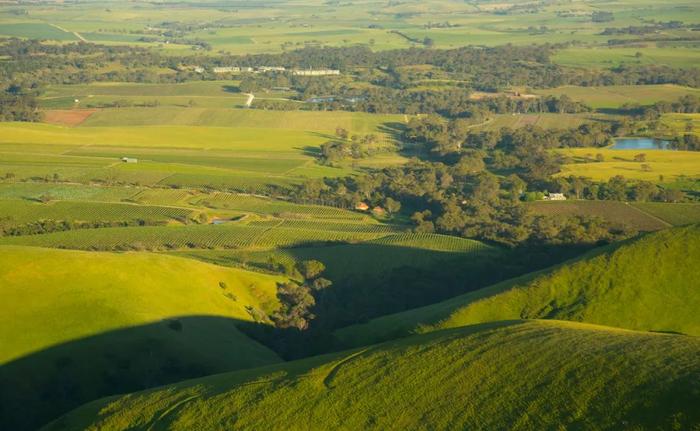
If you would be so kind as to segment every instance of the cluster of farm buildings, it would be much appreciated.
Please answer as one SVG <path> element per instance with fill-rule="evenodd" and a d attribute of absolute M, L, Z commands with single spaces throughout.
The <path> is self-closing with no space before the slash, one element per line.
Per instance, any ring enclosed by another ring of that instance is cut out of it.
<path fill-rule="evenodd" d="M 239 73 L 256 73 L 279 72 L 285 72 L 289 71 L 285 67 L 277 66 L 241 67 L 237 66 L 222 66 L 220 67 L 213 67 L 212 72 L 216 74 Z M 290 72 L 296 76 L 326 76 L 341 75 L 340 70 L 334 69 L 291 69 Z M 195 67 L 195 72 L 200 73 L 204 73 L 205 69 L 201 67 Z"/>

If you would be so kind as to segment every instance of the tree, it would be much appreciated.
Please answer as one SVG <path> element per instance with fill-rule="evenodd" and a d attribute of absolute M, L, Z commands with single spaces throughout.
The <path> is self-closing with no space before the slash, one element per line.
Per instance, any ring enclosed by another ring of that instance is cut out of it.
<path fill-rule="evenodd" d="M 337 127 L 335 133 L 337 137 L 343 140 L 347 140 L 349 136 L 349 132 L 345 129 L 341 127 Z"/>
<path fill-rule="evenodd" d="M 309 310 L 315 304 L 315 300 L 307 285 L 302 285 L 292 282 L 278 284 L 277 296 L 281 304 L 281 308 L 273 315 L 276 325 L 281 328 L 296 328 L 300 330 L 304 330 L 308 328 L 309 322 L 315 317 Z"/>
<path fill-rule="evenodd" d="M 391 214 L 394 214 L 400 211 L 401 207 L 401 202 L 397 201 L 390 197 L 387 197 L 384 202 L 384 206 L 387 211 Z"/>
<path fill-rule="evenodd" d="M 307 280 L 311 280 L 317 277 L 325 271 L 326 267 L 322 262 L 315 260 L 307 260 L 301 262 L 296 266 L 301 275 Z"/>

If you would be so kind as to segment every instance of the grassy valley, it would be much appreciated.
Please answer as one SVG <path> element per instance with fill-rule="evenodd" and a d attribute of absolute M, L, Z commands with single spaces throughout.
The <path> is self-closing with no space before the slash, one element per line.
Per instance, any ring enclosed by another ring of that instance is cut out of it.
<path fill-rule="evenodd" d="M 0 311 L 0 430 L 341 429 L 700 430 L 699 401 L 700 269 L 700 7 L 693 1 L 414 0 L 345 2 L 312 0 L 127 2 L 0 2 Z"/>

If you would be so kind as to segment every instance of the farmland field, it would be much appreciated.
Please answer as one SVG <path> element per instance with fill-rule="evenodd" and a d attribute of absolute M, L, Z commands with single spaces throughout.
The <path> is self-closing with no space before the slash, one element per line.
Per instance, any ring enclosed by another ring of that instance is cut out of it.
<path fill-rule="evenodd" d="M 582 201 L 550 202 L 544 201 L 527 204 L 534 213 L 544 215 L 575 215 L 600 217 L 618 225 L 624 225 L 640 231 L 653 231 L 663 229 L 674 223 L 668 221 L 644 210 L 645 206 L 612 201 Z M 678 207 L 673 204 L 659 203 L 658 208 L 669 208 L 667 212 L 673 214 Z M 699 209 L 695 205 L 691 208 Z"/>
<path fill-rule="evenodd" d="M 535 94 L 560 96 L 565 94 L 574 100 L 582 102 L 596 109 L 604 108 L 611 109 L 618 108 L 625 104 L 634 104 L 649 105 L 659 101 L 672 101 L 686 95 L 700 95 L 700 89 L 684 87 L 673 85 L 648 85 L 646 86 L 616 86 L 594 87 L 581 87 L 569 86 L 543 90 L 535 90 Z"/>
<path fill-rule="evenodd" d="M 0 0 L 0 431 L 157 430 L 523 430 L 700 430 L 700 48 L 700 3 L 696 0 L 373 0 L 351 1 L 292 0 L 58 1 Z"/>
<path fill-rule="evenodd" d="M 622 175 L 627 178 L 659 182 L 661 177 L 666 181 L 671 181 L 682 176 L 693 178 L 700 176 L 700 153 L 696 152 L 653 150 L 643 150 L 635 151 L 592 148 L 573 148 L 558 151 L 565 156 L 570 158 L 573 162 L 564 165 L 560 175 L 565 176 L 573 175 L 586 177 L 598 180 L 606 180 L 616 175 Z M 634 156 L 643 152 L 646 156 L 646 161 L 642 163 L 633 161 Z M 598 162 L 585 160 L 593 160 L 597 154 L 602 154 L 604 161 Z M 642 164 L 647 165 L 651 168 L 644 170 Z"/>

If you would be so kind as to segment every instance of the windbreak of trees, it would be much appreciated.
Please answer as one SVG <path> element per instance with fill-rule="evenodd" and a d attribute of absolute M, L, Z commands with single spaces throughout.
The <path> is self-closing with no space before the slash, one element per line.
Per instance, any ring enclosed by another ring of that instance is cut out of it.
<path fill-rule="evenodd" d="M 419 48 L 374 52 L 365 46 L 308 48 L 277 54 L 263 54 L 238 56 L 226 55 L 214 56 L 195 53 L 179 56 L 162 56 L 155 51 L 132 47 L 105 46 L 82 42 L 72 44 L 52 45 L 17 39 L 6 39 L 0 45 L 0 56 L 7 56 L 9 61 L 0 62 L 0 79 L 30 78 L 45 83 L 85 83 L 95 81 L 166 82 L 215 79 L 223 77 L 210 72 L 214 66 L 283 66 L 289 68 L 336 68 L 347 74 L 359 69 L 384 71 L 388 78 L 374 84 L 384 87 L 399 88 L 406 85 L 405 74 L 400 73 L 400 67 L 414 65 L 429 65 L 459 80 L 467 81 L 470 88 L 482 91 L 494 91 L 515 85 L 543 88 L 565 85 L 634 85 L 672 83 L 696 87 L 700 85 L 700 69 L 676 69 L 665 66 L 626 66 L 605 70 L 583 70 L 563 67 L 550 62 L 550 54 L 566 45 L 513 46 L 509 45 L 489 48 L 468 47 L 446 50 Z M 121 63 L 125 68 L 106 72 L 96 72 L 95 65 Z M 182 65 L 199 66 L 205 68 L 205 73 L 197 73 Z M 162 74 L 154 72 L 158 68 L 170 68 L 174 73 Z"/>

